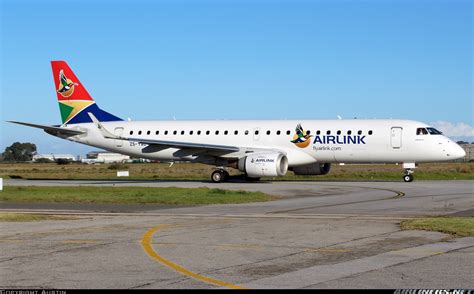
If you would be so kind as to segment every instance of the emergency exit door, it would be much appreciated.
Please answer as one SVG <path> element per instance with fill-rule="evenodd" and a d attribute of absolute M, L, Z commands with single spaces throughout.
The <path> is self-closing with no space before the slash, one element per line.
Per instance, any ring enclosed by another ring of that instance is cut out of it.
<path fill-rule="evenodd" d="M 258 141 L 260 138 L 260 128 L 254 128 L 254 135 L 253 137 L 254 141 Z"/>
<path fill-rule="evenodd" d="M 115 135 L 120 137 L 121 136 L 122 136 L 124 130 L 125 129 L 121 127 L 117 127 L 116 129 L 115 127 L 114 133 Z M 118 139 L 114 140 L 116 145 L 116 147 L 122 147 L 123 141 L 124 140 L 116 140 Z"/>

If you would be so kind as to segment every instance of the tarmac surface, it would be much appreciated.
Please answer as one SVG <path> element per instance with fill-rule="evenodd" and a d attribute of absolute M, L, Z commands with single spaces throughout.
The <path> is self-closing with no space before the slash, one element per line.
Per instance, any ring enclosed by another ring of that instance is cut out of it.
<path fill-rule="evenodd" d="M 211 187 L 265 192 L 282 198 L 276 201 L 246 204 L 177 207 L 154 205 L 9 204 L 0 202 L 1 213 L 6 211 L 62 215 L 70 219 L 51 221 L 0 223 L 0 276 L 0 288 L 287 288 L 440 288 L 447 289 L 474 288 L 471 269 L 474 262 L 474 237 L 456 238 L 443 233 L 422 231 L 401 231 L 399 224 L 404 219 L 429 215 L 453 215 L 474 216 L 474 181 L 359 182 L 271 182 L 214 184 L 205 182 L 145 181 L 43 181 L 5 180 L 5 186 L 40 185 L 50 186 L 69 185 L 75 186 L 82 185 Z"/>

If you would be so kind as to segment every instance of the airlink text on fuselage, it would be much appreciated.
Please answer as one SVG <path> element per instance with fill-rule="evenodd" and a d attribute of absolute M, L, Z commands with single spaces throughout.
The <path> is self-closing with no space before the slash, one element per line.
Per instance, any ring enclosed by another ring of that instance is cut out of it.
<path fill-rule="evenodd" d="M 345 136 L 332 136 L 334 135 L 321 136 L 317 135 L 314 140 L 313 144 L 319 143 L 317 144 L 366 144 L 365 140 L 364 142 L 366 136 L 358 136 L 360 135 L 353 136 L 347 135 L 349 136 L 343 135 Z"/>

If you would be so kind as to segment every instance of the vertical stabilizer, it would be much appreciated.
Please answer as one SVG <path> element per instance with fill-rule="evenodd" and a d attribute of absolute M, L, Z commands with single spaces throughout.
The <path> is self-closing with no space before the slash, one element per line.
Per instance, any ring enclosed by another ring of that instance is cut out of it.
<path fill-rule="evenodd" d="M 92 122 L 92 121 L 87 112 L 91 112 L 101 121 L 121 121 L 122 119 L 100 109 L 86 89 L 73 72 L 65 61 L 51 61 L 55 86 L 62 122 L 64 124 L 87 123 Z"/>

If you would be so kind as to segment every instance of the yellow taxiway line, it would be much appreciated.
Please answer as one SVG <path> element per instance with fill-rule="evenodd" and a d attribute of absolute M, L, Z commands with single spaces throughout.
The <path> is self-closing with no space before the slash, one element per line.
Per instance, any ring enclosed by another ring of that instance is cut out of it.
<path fill-rule="evenodd" d="M 168 260 L 161 256 L 156 252 L 151 244 L 152 239 L 154 234 L 165 226 L 158 226 L 151 229 L 146 232 L 141 240 L 141 244 L 144 250 L 151 258 L 181 274 L 206 283 L 211 284 L 218 286 L 223 287 L 234 289 L 245 289 L 243 287 L 229 283 L 219 280 L 204 276 L 197 273 L 191 271 L 173 262 Z"/>

